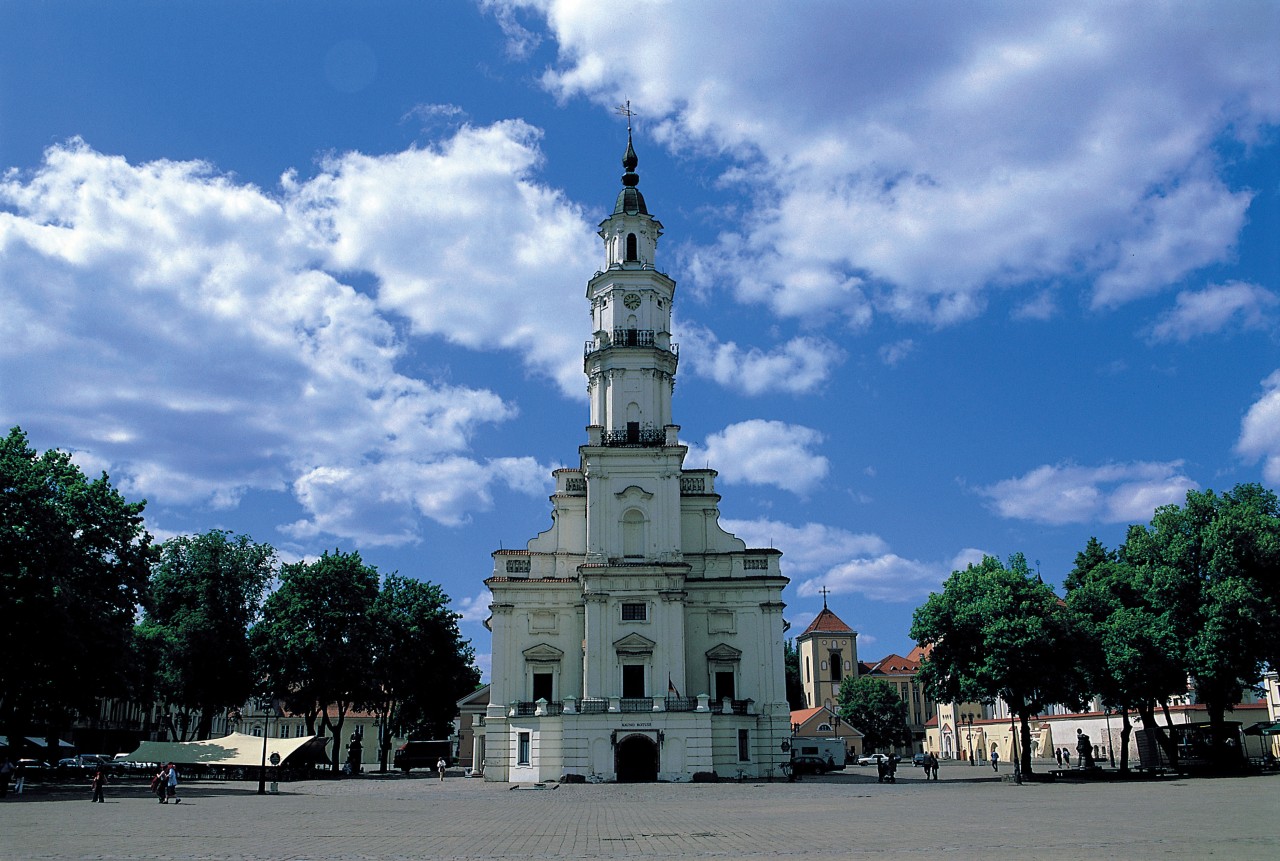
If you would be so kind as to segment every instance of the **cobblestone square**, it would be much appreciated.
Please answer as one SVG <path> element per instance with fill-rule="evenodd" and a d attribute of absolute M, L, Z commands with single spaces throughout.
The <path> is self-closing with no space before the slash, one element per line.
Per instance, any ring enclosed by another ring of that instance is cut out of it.
<path fill-rule="evenodd" d="M 328 859 L 749 858 L 923 858 L 939 854 L 956 859 L 1274 859 L 1280 856 L 1280 776 L 1227 779 L 1167 779 L 1126 783 L 1052 783 L 1015 786 L 983 767 L 946 764 L 940 781 L 925 783 L 917 769 L 903 768 L 895 785 L 878 785 L 871 771 L 851 766 L 847 772 L 790 783 L 548 785 L 541 790 L 455 777 L 440 782 L 427 774 L 281 784 L 278 795 L 257 796 L 254 782 L 192 782 L 182 785 L 182 805 L 159 806 L 141 786 L 112 785 L 105 804 L 89 804 L 89 788 L 38 789 L 0 801 L 0 859 Z"/>

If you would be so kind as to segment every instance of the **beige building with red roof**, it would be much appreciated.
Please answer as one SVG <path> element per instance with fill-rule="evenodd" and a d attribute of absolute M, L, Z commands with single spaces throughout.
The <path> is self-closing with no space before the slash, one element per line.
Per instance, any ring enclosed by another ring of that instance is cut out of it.
<path fill-rule="evenodd" d="M 828 608 L 824 596 L 824 608 L 795 640 L 800 664 L 801 679 L 807 707 L 836 707 L 840 685 L 846 676 L 858 677 L 857 634 L 833 612 Z"/>
<path fill-rule="evenodd" d="M 905 656 L 891 654 L 873 663 L 860 662 L 857 653 L 857 633 L 826 606 L 825 596 L 823 609 L 795 640 L 800 663 L 800 676 L 808 710 L 823 708 L 834 710 L 838 704 L 840 685 L 845 678 L 867 675 L 882 679 L 894 689 L 908 707 L 908 722 L 915 741 L 912 752 L 923 751 L 926 727 L 936 714 L 935 704 L 925 697 L 916 679 L 922 655 L 918 647 Z"/>

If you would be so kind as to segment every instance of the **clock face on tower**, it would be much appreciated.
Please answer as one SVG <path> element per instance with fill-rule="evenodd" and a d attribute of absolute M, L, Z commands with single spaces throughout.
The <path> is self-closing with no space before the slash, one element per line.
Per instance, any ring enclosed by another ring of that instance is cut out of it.
<path fill-rule="evenodd" d="M 624 296 L 623 302 L 626 308 L 630 310 L 635 310 L 640 306 L 641 302 L 640 298 L 637 294 L 629 293 Z"/>

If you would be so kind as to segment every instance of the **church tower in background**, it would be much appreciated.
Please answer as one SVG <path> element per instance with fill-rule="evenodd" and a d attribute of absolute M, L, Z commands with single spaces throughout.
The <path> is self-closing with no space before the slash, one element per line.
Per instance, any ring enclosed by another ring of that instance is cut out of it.
<path fill-rule="evenodd" d="M 720 527 L 714 469 L 687 469 L 671 404 L 679 351 L 670 334 L 676 283 L 657 268 L 657 251 L 662 229 L 639 190 L 638 160 L 629 128 L 622 183 L 613 211 L 600 225 L 605 266 L 586 283 L 592 323 L 584 353 L 590 416 L 577 468 L 556 470 L 551 527 L 520 550 L 499 550 L 487 585 L 493 595 L 488 625 L 493 634 L 490 704 L 485 717 L 484 774 L 490 780 L 519 782 L 566 779 L 683 781 L 711 771 L 723 776 L 780 777 L 790 725 L 783 671 L 783 578 L 776 549 L 752 549 Z"/>

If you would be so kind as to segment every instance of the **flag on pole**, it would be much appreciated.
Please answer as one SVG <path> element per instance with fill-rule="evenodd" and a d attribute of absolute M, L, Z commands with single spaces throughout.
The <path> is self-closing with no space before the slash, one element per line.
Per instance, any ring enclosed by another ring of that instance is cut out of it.
<path fill-rule="evenodd" d="M 668 686 L 668 694 L 675 697 L 680 697 L 679 691 L 676 689 L 669 673 Z"/>

